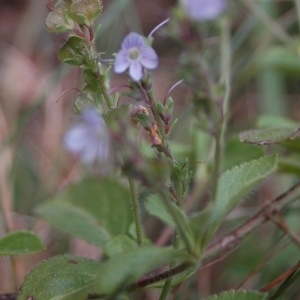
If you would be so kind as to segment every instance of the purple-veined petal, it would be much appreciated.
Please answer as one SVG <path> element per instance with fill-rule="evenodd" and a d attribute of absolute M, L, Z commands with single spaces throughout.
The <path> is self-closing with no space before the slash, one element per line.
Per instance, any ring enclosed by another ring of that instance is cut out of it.
<path fill-rule="evenodd" d="M 141 52 L 142 54 L 142 58 L 141 56 L 140 62 L 145 68 L 150 69 L 155 69 L 158 65 L 158 57 L 155 51 L 150 47 L 144 47 Z"/>
<path fill-rule="evenodd" d="M 125 37 L 122 44 L 122 49 L 127 50 L 128 50 L 131 48 L 142 48 L 145 44 L 145 42 L 142 36 L 134 32 L 132 32 L 125 36 Z"/>
<path fill-rule="evenodd" d="M 136 61 L 132 61 L 129 67 L 129 73 L 131 77 L 134 81 L 139 81 L 142 77 L 142 67 L 140 63 L 141 62 Z"/>
<path fill-rule="evenodd" d="M 130 61 L 128 57 L 128 51 L 122 49 L 122 50 L 119 51 L 115 59 L 114 66 L 114 71 L 117 73 L 121 73 L 123 72 L 129 67 Z"/>

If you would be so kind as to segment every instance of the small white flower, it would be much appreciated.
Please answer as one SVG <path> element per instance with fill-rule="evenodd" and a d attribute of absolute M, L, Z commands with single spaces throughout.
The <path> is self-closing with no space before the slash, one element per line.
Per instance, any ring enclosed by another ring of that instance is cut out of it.
<path fill-rule="evenodd" d="M 109 154 L 109 150 L 110 138 L 109 134 L 108 129 L 105 122 L 98 112 L 95 108 L 90 108 L 85 110 L 81 116 L 80 122 L 76 124 L 65 134 L 63 139 L 65 148 L 71 153 L 79 157 L 83 164 L 87 165 L 91 165 L 97 162 L 103 162 L 108 158 Z"/>
<path fill-rule="evenodd" d="M 132 32 L 127 35 L 122 42 L 121 49 L 118 53 L 115 60 L 114 67 L 114 71 L 117 73 L 122 73 L 129 68 L 129 73 L 131 77 L 134 81 L 138 81 L 142 78 L 143 72 L 142 68 L 144 67 L 147 69 L 155 69 L 158 65 L 158 57 L 156 53 L 145 41 L 142 36 L 136 33 Z"/>
<path fill-rule="evenodd" d="M 184 7 L 187 13 L 190 18 L 196 21 L 202 21 L 211 20 L 217 17 L 225 10 L 226 6 L 226 0 L 182 0 L 183 7 Z"/>

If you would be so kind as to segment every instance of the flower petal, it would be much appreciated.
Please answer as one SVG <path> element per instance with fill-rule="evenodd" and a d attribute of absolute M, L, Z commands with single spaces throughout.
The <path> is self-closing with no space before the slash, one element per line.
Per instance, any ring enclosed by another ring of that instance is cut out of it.
<path fill-rule="evenodd" d="M 142 67 L 140 63 L 141 62 L 133 61 L 132 61 L 129 67 L 129 73 L 131 77 L 134 81 L 139 81 L 142 77 Z"/>
<path fill-rule="evenodd" d="M 88 140 L 87 135 L 88 131 L 86 127 L 80 124 L 79 124 L 75 126 L 72 129 L 66 133 L 64 137 L 64 144 L 65 146 L 71 153 L 78 154 L 83 150 L 85 146 L 84 146 Z"/>
<path fill-rule="evenodd" d="M 65 134 L 64 139 L 64 145 L 68 151 L 79 156 L 83 164 L 90 165 L 96 162 L 102 162 L 108 158 L 109 154 L 109 148 L 110 138 L 108 130 L 105 122 L 98 112 L 95 108 L 88 108 L 81 116 L 81 122 L 75 125 Z"/>
<path fill-rule="evenodd" d="M 128 57 L 128 51 L 126 50 L 120 50 L 117 55 L 115 59 L 114 66 L 114 71 L 117 73 L 121 73 L 123 72 L 129 67 L 130 61 Z"/>
<path fill-rule="evenodd" d="M 148 47 L 144 47 L 141 51 L 141 57 L 140 62 L 145 68 L 150 69 L 155 69 L 158 65 L 158 57 L 156 53 L 151 47 L 147 46 Z"/>
<path fill-rule="evenodd" d="M 122 49 L 127 50 L 128 50 L 132 48 L 136 48 L 140 49 L 141 48 L 145 45 L 145 42 L 142 36 L 134 32 L 132 32 L 125 36 L 125 37 L 122 43 Z"/>
<path fill-rule="evenodd" d="M 210 20 L 215 18 L 222 13 L 225 8 L 226 8 L 226 0 L 185 0 L 184 5 L 188 15 L 189 15 L 191 19 L 193 19 L 197 21 L 201 21 Z"/>

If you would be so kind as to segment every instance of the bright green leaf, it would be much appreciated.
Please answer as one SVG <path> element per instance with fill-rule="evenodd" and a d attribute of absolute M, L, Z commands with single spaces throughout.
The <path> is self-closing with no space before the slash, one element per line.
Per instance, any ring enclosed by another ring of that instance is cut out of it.
<path fill-rule="evenodd" d="M 224 292 L 217 296 L 215 295 L 208 298 L 205 300 L 264 300 L 267 298 L 267 294 L 263 294 L 258 292 L 252 291 L 244 291 L 238 290 L 240 291 L 234 291 Z"/>
<path fill-rule="evenodd" d="M 124 290 L 132 284 L 134 283 L 145 274 L 171 262 L 172 261 L 184 260 L 190 257 L 184 252 L 170 248 L 157 248 L 149 246 L 142 247 L 139 247 L 130 251 L 122 253 L 111 258 L 103 263 L 100 268 L 96 279 L 94 285 L 97 294 L 112 294 L 120 290 Z"/>
<path fill-rule="evenodd" d="M 0 256 L 4 256 L 23 255 L 34 253 L 45 249 L 45 248 L 40 238 L 35 234 L 31 232 L 27 231 L 15 231 L 17 232 L 12 232 L 6 235 L 0 239 Z"/>
<path fill-rule="evenodd" d="M 277 155 L 272 155 L 248 162 L 243 164 L 223 173 L 220 178 L 215 203 L 209 208 L 210 214 L 206 227 L 208 233 L 207 238 L 209 239 L 211 236 L 223 221 L 226 216 L 233 210 L 235 206 L 269 175 L 276 170 L 277 162 Z"/>
<path fill-rule="evenodd" d="M 79 300 L 86 299 L 89 292 L 92 292 L 91 285 L 99 270 L 100 262 L 82 257 L 71 255 L 55 256 L 54 258 L 41 262 L 38 266 L 31 270 L 29 274 L 26 277 L 20 289 L 20 293 L 17 299 L 22 300 L 34 299 L 39 300 Z"/>

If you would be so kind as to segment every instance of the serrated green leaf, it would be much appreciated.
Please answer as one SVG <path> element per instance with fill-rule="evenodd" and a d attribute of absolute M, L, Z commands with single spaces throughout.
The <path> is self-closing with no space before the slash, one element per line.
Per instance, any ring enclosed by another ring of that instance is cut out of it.
<path fill-rule="evenodd" d="M 277 155 L 272 155 L 248 162 L 243 164 L 223 173 L 220 178 L 215 203 L 209 208 L 210 214 L 206 227 L 207 233 L 207 239 L 209 239 L 223 221 L 226 216 L 233 210 L 235 206 L 269 175 L 276 170 L 277 164 Z"/>
<path fill-rule="evenodd" d="M 58 52 L 58 58 L 63 62 L 72 65 L 78 66 L 82 68 L 87 69 L 94 70 L 96 67 L 96 60 L 91 59 L 90 46 L 85 40 L 77 36 L 71 36 L 68 40 L 61 48 Z"/>
<path fill-rule="evenodd" d="M 133 220 L 130 201 L 130 194 L 128 188 L 124 186 L 117 181 L 109 178 L 102 179 L 101 181 L 97 178 L 87 178 L 81 182 L 70 186 L 55 197 L 53 200 L 39 206 L 36 211 L 41 216 L 46 218 L 52 225 L 57 227 L 89 242 L 95 244 L 102 246 L 107 241 L 103 233 L 107 231 L 108 236 L 114 237 L 114 236 L 126 233 Z M 80 219 L 80 215 L 84 221 L 69 219 L 71 214 Z M 63 209 L 55 215 L 55 207 L 62 207 Z M 72 222 L 73 226 L 62 223 L 63 218 L 67 224 L 67 221 Z M 86 232 L 89 230 L 82 228 L 85 222 L 91 232 Z"/>
<path fill-rule="evenodd" d="M 244 291 L 234 291 L 224 292 L 217 296 L 217 295 L 212 296 L 206 299 L 207 300 L 264 300 L 267 298 L 267 294 L 263 294 L 255 291 L 246 291 L 242 290 Z"/>
<path fill-rule="evenodd" d="M 12 232 L 6 235 L 0 239 L 0 256 L 5 256 L 24 255 L 34 253 L 45 249 L 45 248 L 41 240 L 37 235 L 32 232 L 28 231 L 15 231 L 17 232 Z"/>
<path fill-rule="evenodd" d="M 71 255 L 63 255 L 54 257 L 51 259 L 42 262 L 29 272 L 20 288 L 20 293 L 17 299 L 20 300 L 26 300 L 30 299 L 41 300 L 81 300 L 87 297 L 88 293 L 92 291 L 91 284 L 96 277 L 100 266 L 100 262 L 82 257 Z"/>
<path fill-rule="evenodd" d="M 145 274 L 159 267 L 174 261 L 189 259 L 189 257 L 185 252 L 169 248 L 157 248 L 149 246 L 143 246 L 132 250 L 125 253 L 121 253 L 111 258 L 103 263 L 100 268 L 97 277 L 94 282 L 95 292 L 101 294 L 112 294 L 120 290 L 124 290 Z"/>
<path fill-rule="evenodd" d="M 137 242 L 125 235 L 119 235 L 114 238 L 105 245 L 104 250 L 107 256 L 111 257 L 116 255 L 117 254 L 128 251 L 129 250 L 137 248 Z"/>
<path fill-rule="evenodd" d="M 292 140 L 298 137 L 299 137 L 300 132 L 300 128 L 293 127 L 293 128 L 288 127 L 286 128 L 270 128 L 259 130 L 254 130 L 241 133 L 240 138 L 241 142 L 246 143 L 248 143 L 260 145 L 272 145 L 281 143 Z"/>

